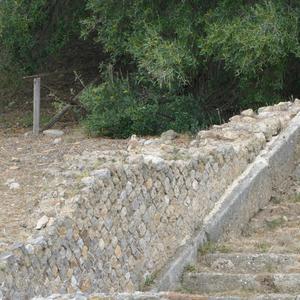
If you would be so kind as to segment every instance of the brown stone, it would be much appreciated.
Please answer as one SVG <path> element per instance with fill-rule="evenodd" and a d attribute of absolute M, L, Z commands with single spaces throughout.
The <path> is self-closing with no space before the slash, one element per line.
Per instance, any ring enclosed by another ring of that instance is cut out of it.
<path fill-rule="evenodd" d="M 117 258 L 120 258 L 122 255 L 122 251 L 119 245 L 117 245 L 115 249 L 115 254 Z"/>

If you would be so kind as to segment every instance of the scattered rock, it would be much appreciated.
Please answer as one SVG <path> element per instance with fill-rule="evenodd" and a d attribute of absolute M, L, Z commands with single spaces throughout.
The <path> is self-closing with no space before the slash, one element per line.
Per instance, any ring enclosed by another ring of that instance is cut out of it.
<path fill-rule="evenodd" d="M 85 177 L 81 179 L 81 182 L 85 185 L 89 187 L 93 185 L 95 182 L 95 178 L 93 177 L 87 176 L 89 177 Z"/>
<path fill-rule="evenodd" d="M 53 142 L 53 144 L 55 144 L 56 145 L 61 143 L 62 142 L 62 138 L 60 136 L 59 138 L 55 138 Z"/>
<path fill-rule="evenodd" d="M 49 220 L 48 224 L 46 225 L 51 226 L 54 224 L 55 220 L 52 216 Z"/>
<path fill-rule="evenodd" d="M 213 263 L 211 267 L 213 268 L 211 269 L 218 270 L 232 270 L 234 267 L 234 265 L 232 261 L 230 260 L 219 258 L 221 259 L 218 259 Z"/>
<path fill-rule="evenodd" d="M 297 98 L 294 99 L 294 104 L 296 105 L 300 105 L 300 100 Z"/>
<path fill-rule="evenodd" d="M 8 169 L 13 170 L 17 170 L 21 168 L 18 166 L 12 166 Z"/>
<path fill-rule="evenodd" d="M 12 157 L 11 160 L 13 162 L 20 162 L 20 159 L 16 157 Z"/>
<path fill-rule="evenodd" d="M 103 239 L 100 239 L 99 243 L 99 247 L 101 251 L 103 251 L 105 247 L 105 241 L 104 243 Z"/>
<path fill-rule="evenodd" d="M 25 247 L 27 251 L 29 254 L 33 254 L 34 252 L 34 248 L 31 244 L 27 244 L 26 246 L 25 244 Z"/>
<path fill-rule="evenodd" d="M 48 129 L 50 130 L 44 130 L 43 133 L 44 135 L 55 138 L 60 137 L 65 134 L 64 133 L 64 132 L 60 130 L 52 129 Z"/>
<path fill-rule="evenodd" d="M 162 170 L 165 166 L 166 165 L 164 159 L 161 158 L 161 157 L 150 155 L 144 155 L 143 158 L 145 163 L 148 164 L 152 164 L 158 171 Z"/>
<path fill-rule="evenodd" d="M 106 169 L 95 170 L 91 172 L 91 175 L 94 176 L 99 179 L 110 179 L 111 175 L 111 173 L 109 169 L 105 168 Z"/>
<path fill-rule="evenodd" d="M 161 141 L 158 139 L 150 139 L 148 140 L 147 140 L 144 142 L 144 146 L 153 146 L 160 145 Z"/>
<path fill-rule="evenodd" d="M 30 137 L 33 133 L 31 131 L 29 132 L 24 133 L 24 137 Z"/>
<path fill-rule="evenodd" d="M 178 133 L 177 133 L 173 130 L 169 130 L 167 131 L 162 133 L 161 135 L 161 139 L 166 141 L 169 140 L 173 140 L 177 138 L 178 137 Z"/>
<path fill-rule="evenodd" d="M 45 227 L 46 227 L 47 223 L 49 222 L 49 218 L 45 215 L 39 219 L 36 226 L 36 229 L 39 230 Z"/>
<path fill-rule="evenodd" d="M 120 258 L 122 254 L 122 253 L 121 249 L 119 245 L 117 245 L 115 249 L 115 254 L 117 258 Z"/>
<path fill-rule="evenodd" d="M 145 185 L 148 191 L 149 190 L 151 189 L 153 185 L 153 181 L 152 178 L 148 178 L 145 183 Z"/>
<path fill-rule="evenodd" d="M 136 135 L 132 135 L 128 143 L 128 145 L 127 150 L 130 151 L 137 148 L 139 146 L 139 142 Z"/>
<path fill-rule="evenodd" d="M 255 113 L 253 110 L 254 109 L 248 109 L 241 112 L 241 114 L 242 116 L 255 117 L 256 114 Z"/>
<path fill-rule="evenodd" d="M 190 146 L 193 147 L 198 147 L 199 146 L 199 142 L 197 140 L 193 140 L 190 142 Z"/>
<path fill-rule="evenodd" d="M 8 186 L 10 190 L 16 190 L 20 188 L 20 184 L 13 178 L 14 179 L 8 179 L 5 184 L 6 185 Z"/>

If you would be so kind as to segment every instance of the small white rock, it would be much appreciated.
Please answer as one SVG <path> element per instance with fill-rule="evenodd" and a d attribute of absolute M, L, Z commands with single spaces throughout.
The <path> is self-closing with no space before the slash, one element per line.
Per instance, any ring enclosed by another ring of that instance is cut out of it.
<path fill-rule="evenodd" d="M 198 147 L 199 142 L 197 140 L 193 140 L 190 142 L 190 146 L 193 147 Z"/>
<path fill-rule="evenodd" d="M 109 169 L 105 168 L 103 169 L 95 170 L 91 172 L 91 175 L 94 176 L 99 179 L 110 179 L 111 177 L 111 173 Z"/>
<path fill-rule="evenodd" d="M 101 240 L 100 238 L 99 245 L 101 252 L 105 247 L 105 243 L 102 238 Z"/>
<path fill-rule="evenodd" d="M 29 137 L 33 135 L 33 133 L 31 131 L 29 132 L 24 133 L 24 137 Z"/>
<path fill-rule="evenodd" d="M 167 131 L 162 133 L 161 135 L 161 139 L 165 141 L 168 140 L 173 140 L 177 138 L 178 137 L 178 133 L 177 133 L 173 130 L 169 130 Z"/>
<path fill-rule="evenodd" d="M 81 181 L 83 184 L 89 187 L 91 187 L 95 182 L 95 177 L 88 176 L 83 178 L 82 177 Z"/>
<path fill-rule="evenodd" d="M 20 188 L 20 184 L 13 178 L 14 179 L 8 179 L 5 184 L 6 185 L 8 186 L 10 190 L 16 190 Z"/>
<path fill-rule="evenodd" d="M 71 284 L 73 288 L 77 288 L 77 286 L 78 284 L 76 279 L 73 275 L 71 279 Z"/>
<path fill-rule="evenodd" d="M 8 168 L 11 170 L 17 170 L 21 168 L 17 166 L 16 166 L 12 166 Z"/>
<path fill-rule="evenodd" d="M 136 135 L 134 133 L 134 136 L 133 134 L 128 142 L 128 145 L 127 150 L 130 151 L 137 148 L 140 144 L 138 139 Z"/>
<path fill-rule="evenodd" d="M 255 117 L 255 111 L 254 113 L 253 109 L 248 109 L 241 112 L 241 114 L 242 116 Z"/>
<path fill-rule="evenodd" d="M 27 244 L 26 246 L 25 244 L 25 247 L 28 253 L 30 254 L 34 253 L 34 248 L 31 244 Z"/>
<path fill-rule="evenodd" d="M 14 183 L 9 184 L 9 189 L 11 190 L 15 190 L 20 189 L 20 184 L 16 182 L 12 182 Z"/>
<path fill-rule="evenodd" d="M 61 143 L 62 142 L 62 138 L 60 136 L 59 138 L 55 138 L 53 142 L 53 144 L 55 144 L 56 145 Z"/>
<path fill-rule="evenodd" d="M 20 159 L 16 157 L 12 157 L 11 160 L 13 162 L 20 162 Z"/>
<path fill-rule="evenodd" d="M 48 221 L 47 226 L 52 226 L 54 224 L 55 220 L 52 216 L 49 220 L 49 223 Z"/>
<path fill-rule="evenodd" d="M 36 229 L 39 230 L 45 227 L 46 227 L 47 223 L 49 222 L 49 218 L 45 215 L 39 219 L 36 226 Z"/>
<path fill-rule="evenodd" d="M 144 154 L 143 159 L 146 164 L 152 164 L 158 171 L 162 170 L 165 166 L 166 165 L 164 159 L 160 158 L 162 157 L 151 155 L 145 155 Z"/>
<path fill-rule="evenodd" d="M 43 133 L 44 135 L 55 138 L 60 137 L 65 134 L 64 133 L 64 132 L 60 130 L 52 129 L 48 129 L 50 130 L 44 130 Z"/>
<path fill-rule="evenodd" d="M 13 178 L 9 179 L 8 178 L 6 182 L 5 185 L 9 185 L 14 182 L 15 182 L 15 179 Z"/>

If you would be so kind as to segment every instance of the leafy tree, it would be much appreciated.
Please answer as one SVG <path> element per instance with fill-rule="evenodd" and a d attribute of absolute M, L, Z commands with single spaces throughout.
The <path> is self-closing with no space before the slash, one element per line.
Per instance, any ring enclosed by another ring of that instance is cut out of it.
<path fill-rule="evenodd" d="M 95 134 L 103 134 L 113 136 L 128 136 L 133 133 L 142 134 L 154 134 L 170 128 L 182 131 L 188 131 L 207 126 L 210 122 L 227 118 L 232 114 L 246 107 L 256 107 L 278 101 L 292 94 L 296 95 L 300 90 L 298 82 L 300 61 L 299 40 L 299 14 L 300 4 L 298 0 L 153 0 L 72 0 L 53 1 L 47 0 L 1 0 L 0 5 L 0 75 L 5 72 L 9 74 L 12 67 L 20 72 L 30 72 L 54 55 L 73 37 L 78 37 L 80 33 L 84 39 L 92 40 L 106 52 L 102 70 L 110 69 L 101 73 L 103 81 L 100 85 L 90 88 L 83 96 L 81 100 L 88 112 L 86 122 L 89 129 Z M 129 92 L 124 94 L 125 86 Z"/>
<path fill-rule="evenodd" d="M 146 95 L 150 91 L 156 93 L 156 107 L 164 107 L 165 102 L 173 103 L 179 114 L 192 116 L 186 120 L 190 124 L 178 128 L 183 130 L 190 129 L 196 124 L 201 127 L 206 124 L 202 117 L 210 115 L 215 119 L 216 109 L 222 112 L 225 118 L 239 108 L 250 106 L 256 106 L 277 101 L 291 88 L 286 85 L 285 79 L 289 71 L 288 64 L 299 60 L 299 3 L 295 1 L 248 1 L 242 0 L 202 1 L 160 0 L 146 1 L 140 0 L 122 1 L 88 0 L 87 6 L 90 16 L 83 21 L 84 26 L 83 35 L 87 36 L 92 32 L 97 35 L 96 41 L 102 44 L 111 57 L 109 62 L 117 70 L 125 71 L 137 90 L 145 90 L 135 101 L 154 101 Z M 178 127 L 171 119 L 171 113 L 167 111 L 164 113 L 170 117 L 161 130 L 169 126 Z M 175 99 L 185 99 L 185 110 Z M 201 113 L 194 115 L 193 109 L 199 109 Z"/>
<path fill-rule="evenodd" d="M 17 72 L 31 72 L 37 68 L 42 62 L 48 59 L 50 54 L 55 54 L 75 35 L 79 35 L 80 29 L 79 20 L 85 12 L 84 8 L 85 2 L 80 0 L 75 0 L 71 1 L 67 0 L 58 1 L 40 0 L 2 0 L 0 3 L 0 71 L 6 70 L 12 72 L 17 70 L 14 67 L 12 71 L 11 65 L 18 66 Z"/>

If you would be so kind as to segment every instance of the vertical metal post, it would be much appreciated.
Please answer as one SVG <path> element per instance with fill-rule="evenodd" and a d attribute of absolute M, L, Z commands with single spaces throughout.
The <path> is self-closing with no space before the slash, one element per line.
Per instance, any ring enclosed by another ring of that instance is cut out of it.
<path fill-rule="evenodd" d="M 40 124 L 40 82 L 41 82 L 40 78 L 34 78 L 34 90 L 33 103 L 33 133 L 34 135 L 38 135 L 39 134 Z"/>

